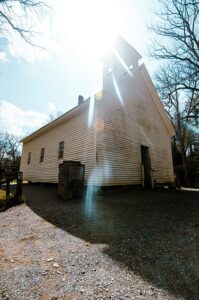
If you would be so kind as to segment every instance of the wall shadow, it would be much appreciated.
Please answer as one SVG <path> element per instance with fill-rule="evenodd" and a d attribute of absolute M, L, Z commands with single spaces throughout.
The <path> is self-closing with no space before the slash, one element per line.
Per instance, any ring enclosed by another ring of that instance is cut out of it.
<path fill-rule="evenodd" d="M 187 299 L 199 299 L 199 204 L 199 192 L 171 190 L 153 191 L 134 190 L 126 192 L 107 192 L 103 195 L 96 195 L 92 205 L 90 215 L 85 209 L 85 199 L 65 202 L 57 197 L 57 190 L 56 186 L 24 185 L 24 192 L 27 204 L 36 214 L 73 235 L 92 243 L 107 243 L 109 247 L 105 251 L 110 257 L 150 282 L 161 288 L 165 289 L 174 295 L 180 297 Z"/>

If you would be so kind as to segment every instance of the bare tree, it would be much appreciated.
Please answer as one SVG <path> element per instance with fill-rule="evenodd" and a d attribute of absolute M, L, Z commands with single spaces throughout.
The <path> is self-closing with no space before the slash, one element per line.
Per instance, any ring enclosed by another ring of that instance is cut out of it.
<path fill-rule="evenodd" d="M 0 135 L 0 164 L 2 165 L 5 160 L 9 161 L 12 163 L 16 163 L 16 162 L 20 156 L 20 152 L 19 147 L 20 149 L 19 139 L 17 136 L 10 134 L 7 132 L 1 132 Z"/>
<path fill-rule="evenodd" d="M 47 123 L 51 122 L 56 119 L 60 117 L 63 113 L 63 112 L 59 110 L 54 113 L 50 113 L 48 119 L 47 118 Z"/>
<path fill-rule="evenodd" d="M 20 156 L 19 145 L 20 147 L 19 142 L 19 138 L 17 136 L 10 134 L 6 133 L 7 145 L 7 155 L 10 160 L 14 163 L 15 163 L 17 159 Z"/>
<path fill-rule="evenodd" d="M 171 61 L 178 65 L 178 84 L 176 88 L 179 90 L 184 90 L 199 91 L 199 1 L 195 0 L 159 0 L 160 6 L 161 6 L 160 10 L 155 13 L 157 21 L 148 28 L 156 35 L 156 37 L 149 54 L 156 59 L 167 61 Z"/>
<path fill-rule="evenodd" d="M 187 154 L 191 152 L 193 143 L 195 135 L 191 127 L 197 126 L 199 115 L 198 116 L 199 106 L 199 94 L 197 91 L 191 90 L 185 92 L 179 89 L 179 80 L 180 73 L 177 65 L 171 63 L 160 68 L 156 75 L 157 89 L 159 93 L 164 104 L 165 110 L 166 110 L 175 129 L 176 135 L 174 141 L 176 145 L 182 156 L 182 158 L 184 169 L 186 169 L 186 160 Z"/>
<path fill-rule="evenodd" d="M 2 165 L 2 163 L 6 155 L 7 151 L 7 141 L 5 137 L 5 133 L 1 132 L 0 133 L 0 165 Z"/>
<path fill-rule="evenodd" d="M 188 168 L 187 159 L 189 160 L 191 156 L 195 158 L 193 154 L 197 152 L 198 146 L 194 143 L 196 134 L 198 131 L 199 105 L 199 1 L 195 0 L 159 0 L 160 9 L 155 12 L 156 20 L 149 28 L 155 36 L 150 51 L 152 57 L 161 61 L 161 66 L 157 72 L 156 77 L 157 88 L 163 101 L 166 110 L 171 120 L 176 132 L 173 143 L 173 150 L 177 150 L 180 154 L 185 175 L 186 176 Z"/>
<path fill-rule="evenodd" d="M 35 33 L 33 30 L 34 24 L 34 17 L 39 18 L 39 13 L 42 9 L 47 7 L 46 3 L 38 0 L 0 0 L 0 36 L 7 38 L 10 33 L 13 32 L 18 34 L 28 43 L 35 46 L 39 46 L 33 42 L 33 38 Z"/>

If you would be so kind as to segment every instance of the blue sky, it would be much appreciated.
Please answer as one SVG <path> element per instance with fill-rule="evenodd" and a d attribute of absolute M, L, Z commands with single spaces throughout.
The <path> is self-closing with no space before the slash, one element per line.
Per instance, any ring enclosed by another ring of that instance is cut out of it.
<path fill-rule="evenodd" d="M 5 129 L 15 134 L 23 136 L 39 127 L 45 123 L 50 113 L 56 113 L 57 110 L 64 112 L 77 104 L 77 98 L 80 93 L 86 98 L 102 88 L 102 66 L 100 62 L 100 56 L 106 48 L 106 39 L 109 39 L 108 33 L 115 30 L 114 34 L 119 33 L 139 51 L 145 59 L 149 71 L 152 72 L 152 66 L 146 56 L 147 48 L 150 44 L 150 34 L 146 28 L 153 18 L 152 12 L 158 0 L 147 1 L 141 0 L 139 2 L 134 0 L 109 0 L 105 1 L 91 0 L 82 1 L 56 0 L 56 7 L 52 5 L 53 11 L 53 17 L 43 19 L 43 24 L 38 24 L 43 35 L 39 36 L 38 42 L 45 46 L 50 51 L 46 51 L 26 45 L 16 36 L 12 36 L 8 45 L 0 48 L 0 126 Z M 77 15 L 77 4 L 81 4 Z M 86 6 L 81 6 L 83 2 Z M 67 21 L 64 19 L 68 16 Z M 103 36 L 106 37 L 103 41 Z"/>

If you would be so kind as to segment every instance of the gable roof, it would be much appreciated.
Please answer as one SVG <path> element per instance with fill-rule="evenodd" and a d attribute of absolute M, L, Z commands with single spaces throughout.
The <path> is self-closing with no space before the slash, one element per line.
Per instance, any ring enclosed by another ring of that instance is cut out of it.
<path fill-rule="evenodd" d="M 47 131 L 63 123 L 68 119 L 81 112 L 86 108 L 90 100 L 90 98 L 89 98 L 86 100 L 81 104 L 72 108 L 72 109 L 68 111 L 59 117 L 47 124 L 43 126 L 26 137 L 20 140 L 20 143 L 25 143 L 30 141 Z"/>

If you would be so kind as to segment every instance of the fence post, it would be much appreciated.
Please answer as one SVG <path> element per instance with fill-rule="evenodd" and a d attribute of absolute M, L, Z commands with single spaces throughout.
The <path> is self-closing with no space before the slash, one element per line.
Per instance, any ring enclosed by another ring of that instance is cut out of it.
<path fill-rule="evenodd" d="M 23 172 L 18 172 L 17 175 L 17 181 L 16 192 L 16 196 L 17 198 L 22 196 L 22 190 L 23 176 Z"/>
<path fill-rule="evenodd" d="M 6 180 L 6 199 L 9 199 L 10 197 L 10 181 L 8 177 Z"/>

